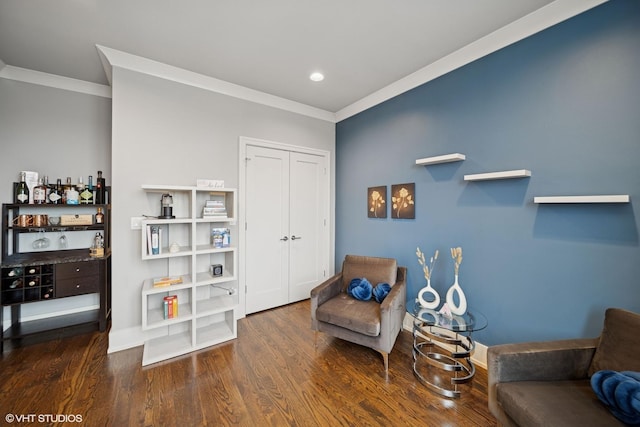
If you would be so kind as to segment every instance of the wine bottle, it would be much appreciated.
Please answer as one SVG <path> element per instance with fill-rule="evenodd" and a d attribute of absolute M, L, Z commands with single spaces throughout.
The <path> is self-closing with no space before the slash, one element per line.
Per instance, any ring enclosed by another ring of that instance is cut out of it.
<path fill-rule="evenodd" d="M 53 295 L 54 291 L 53 287 L 43 287 L 41 297 L 42 295 L 42 299 L 48 299 L 53 298 Z"/>
<path fill-rule="evenodd" d="M 14 277 L 21 276 L 22 274 L 22 269 L 18 267 L 16 267 L 9 271 L 8 276 L 9 277 Z"/>
<path fill-rule="evenodd" d="M 102 171 L 98 171 L 96 187 L 96 194 L 95 203 L 98 204 L 103 204 L 106 202 L 105 199 L 105 180 L 102 176 Z"/>
<path fill-rule="evenodd" d="M 25 172 L 20 172 L 20 181 L 17 186 L 15 196 L 15 202 L 21 204 L 29 204 L 29 189 L 26 183 L 26 176 Z"/>
<path fill-rule="evenodd" d="M 39 178 L 38 180 L 38 184 L 34 187 L 33 192 L 33 200 L 35 204 L 45 204 L 47 199 L 46 198 L 46 187 L 44 186 L 44 182 L 43 178 Z"/>
<path fill-rule="evenodd" d="M 55 204 L 61 204 L 66 202 L 66 198 L 63 202 L 63 193 L 61 180 L 62 179 L 58 178 L 55 186 L 52 186 L 51 191 L 49 195 L 49 199 L 50 203 Z"/>

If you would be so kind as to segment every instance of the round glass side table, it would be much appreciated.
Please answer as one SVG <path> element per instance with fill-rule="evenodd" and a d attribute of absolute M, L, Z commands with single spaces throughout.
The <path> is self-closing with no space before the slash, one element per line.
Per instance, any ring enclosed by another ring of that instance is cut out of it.
<path fill-rule="evenodd" d="M 460 397 L 459 384 L 463 384 L 471 381 L 475 374 L 475 367 L 470 357 L 476 347 L 472 337 L 473 332 L 486 328 L 488 324 L 486 317 L 477 311 L 469 310 L 463 315 L 445 316 L 432 309 L 423 308 L 416 299 L 407 304 L 407 311 L 413 318 L 413 369 L 416 377 L 431 390 L 446 397 L 455 398 Z"/>

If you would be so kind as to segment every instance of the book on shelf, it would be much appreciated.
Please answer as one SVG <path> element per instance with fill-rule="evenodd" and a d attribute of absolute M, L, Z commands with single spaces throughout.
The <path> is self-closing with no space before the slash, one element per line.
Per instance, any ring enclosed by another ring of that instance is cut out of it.
<path fill-rule="evenodd" d="M 164 287 L 169 286 L 175 284 L 179 284 L 183 283 L 183 281 L 182 276 L 167 276 L 163 277 L 160 277 L 152 279 L 153 288 L 154 287 Z"/>
<path fill-rule="evenodd" d="M 178 300 L 177 295 L 171 295 L 163 298 L 164 319 L 170 319 L 178 317 Z"/>
<path fill-rule="evenodd" d="M 152 225 L 147 225 L 147 253 L 150 255 L 157 255 L 162 253 L 161 245 L 162 239 L 162 228 Z"/>

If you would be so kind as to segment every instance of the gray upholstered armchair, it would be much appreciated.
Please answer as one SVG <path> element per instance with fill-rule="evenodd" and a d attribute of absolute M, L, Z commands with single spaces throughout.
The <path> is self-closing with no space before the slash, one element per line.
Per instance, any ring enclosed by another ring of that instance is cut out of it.
<path fill-rule="evenodd" d="M 590 384 L 590 376 L 601 370 L 626 371 L 640 371 L 640 334 L 640 314 L 616 308 L 608 308 L 605 314 L 604 325 L 600 338 L 574 339 L 500 345 L 489 347 L 487 356 L 488 362 L 488 406 L 500 426 L 623 426 L 598 399 Z"/>
<path fill-rule="evenodd" d="M 318 333 L 323 332 L 344 340 L 369 347 L 381 353 L 383 357 L 385 372 L 388 372 L 388 355 L 392 349 L 403 323 L 406 301 L 406 267 L 398 267 L 395 259 L 347 255 L 343 263 L 342 271 L 311 290 L 311 325 L 315 333 L 316 343 Z M 352 279 L 365 277 L 374 287 L 379 283 L 388 283 L 392 289 L 382 302 L 357 300 L 346 293 L 348 286 Z"/>

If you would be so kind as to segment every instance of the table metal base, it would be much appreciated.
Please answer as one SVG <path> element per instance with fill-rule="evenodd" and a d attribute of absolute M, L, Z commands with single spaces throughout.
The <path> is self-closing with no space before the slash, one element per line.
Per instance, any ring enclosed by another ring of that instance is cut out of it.
<path fill-rule="evenodd" d="M 469 333 L 451 332 L 445 328 L 427 324 L 414 318 L 413 329 L 413 370 L 416 377 L 431 390 L 441 395 L 452 398 L 460 398 L 460 392 L 457 385 L 470 382 L 475 374 L 475 367 L 470 358 L 475 346 Z M 433 367 L 446 374 L 442 379 L 438 373 L 430 372 L 426 377 L 421 371 L 431 371 Z M 445 345 L 438 345 L 439 352 L 433 351 L 437 341 Z M 450 334 L 444 334 L 446 330 Z M 449 379 L 450 384 L 446 384 Z"/>

